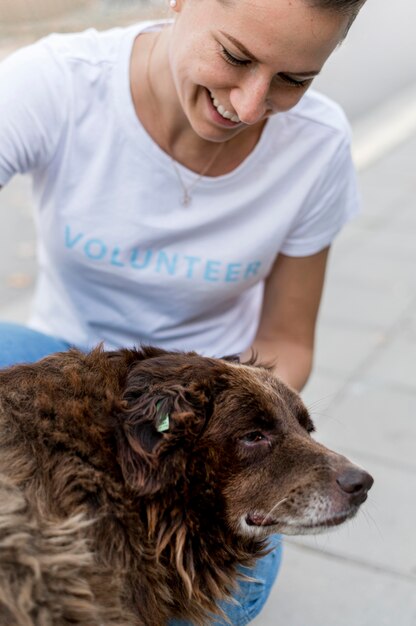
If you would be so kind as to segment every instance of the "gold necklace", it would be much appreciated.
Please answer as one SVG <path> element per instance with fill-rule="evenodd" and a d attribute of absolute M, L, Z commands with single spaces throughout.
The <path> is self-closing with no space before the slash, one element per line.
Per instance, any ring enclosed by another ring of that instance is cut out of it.
<path fill-rule="evenodd" d="M 183 191 L 181 203 L 185 208 L 189 207 L 192 201 L 191 190 L 193 190 L 209 170 L 220 153 L 223 147 L 222 143 L 219 148 L 207 164 L 203 169 L 194 179 L 189 185 L 185 184 L 180 172 L 177 162 L 171 156 L 170 158 L 172 165 Z"/>
<path fill-rule="evenodd" d="M 194 180 L 190 184 L 186 185 L 182 177 L 178 164 L 172 156 L 168 152 L 170 160 L 179 183 L 182 189 L 183 193 L 181 201 L 182 206 L 186 208 L 190 206 L 192 199 L 191 192 L 208 172 L 223 149 L 225 142 L 220 144 L 218 149 L 199 174 L 197 174 Z M 156 106 L 157 101 L 153 87 L 150 78 L 150 74 L 149 70 L 150 66 L 150 62 L 160 33 L 158 33 L 153 42 L 148 57 L 146 65 L 146 80 L 151 97 Z"/>

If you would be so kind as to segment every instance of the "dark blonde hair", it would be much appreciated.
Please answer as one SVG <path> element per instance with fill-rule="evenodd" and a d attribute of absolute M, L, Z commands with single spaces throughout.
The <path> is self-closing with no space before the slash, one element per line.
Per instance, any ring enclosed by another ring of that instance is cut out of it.
<path fill-rule="evenodd" d="M 349 16 L 349 19 L 345 35 L 346 35 L 351 25 L 354 21 L 360 10 L 367 0 L 302 0 L 307 4 L 312 7 L 325 10 L 331 10 Z M 235 0 L 217 0 L 224 5 L 232 6 Z"/>
<path fill-rule="evenodd" d="M 331 10 L 333 11 L 351 15 L 352 20 L 355 18 L 361 8 L 365 4 L 366 0 L 306 0 L 307 4 L 313 7 Z M 232 4 L 232 0 L 219 0 L 224 4 Z"/>
<path fill-rule="evenodd" d="M 349 18 L 347 29 L 345 35 L 346 35 L 348 31 L 366 0 L 307 0 L 308 4 L 313 7 L 330 10 L 348 15 L 350 19 Z"/>
<path fill-rule="evenodd" d="M 361 7 L 365 2 L 365 0 L 311 0 L 311 4 L 318 7 L 326 8 L 344 12 L 358 12 Z"/>
<path fill-rule="evenodd" d="M 349 14 L 354 17 L 356 16 L 364 4 L 366 0 L 307 0 L 310 5 L 314 7 L 331 10 L 342 13 Z"/>

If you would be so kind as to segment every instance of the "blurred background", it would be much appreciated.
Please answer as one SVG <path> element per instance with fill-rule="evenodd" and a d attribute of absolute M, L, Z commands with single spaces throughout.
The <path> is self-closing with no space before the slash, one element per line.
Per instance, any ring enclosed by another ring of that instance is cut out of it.
<path fill-rule="evenodd" d="M 375 485 L 358 519 L 329 536 L 286 540 L 285 560 L 280 579 L 263 614 L 255 621 L 255 626 L 416 626 L 416 423 L 416 37 L 416 3 L 411 0 L 368 0 L 345 42 L 330 59 L 314 86 L 341 103 L 351 121 L 353 132 L 353 152 L 363 199 L 363 214 L 345 229 L 334 245 L 319 322 L 315 370 L 303 394 L 317 426 L 317 438 L 363 465 L 375 476 Z M 168 16 L 167 1 L 153 0 L 0 0 L 0 60 L 16 48 L 54 31 L 74 31 L 93 26 L 103 29 L 144 19 Z M 17 176 L 0 194 L 0 319 L 25 321 L 36 276 L 35 247 L 29 180 Z"/>

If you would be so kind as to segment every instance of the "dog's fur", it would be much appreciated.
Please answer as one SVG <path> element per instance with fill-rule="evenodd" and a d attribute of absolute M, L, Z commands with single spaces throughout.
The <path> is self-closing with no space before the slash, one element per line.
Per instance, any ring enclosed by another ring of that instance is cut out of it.
<path fill-rule="evenodd" d="M 164 626 L 171 617 L 180 617 L 204 625 L 220 600 L 230 594 L 235 585 L 237 564 L 250 565 L 264 552 L 264 538 L 271 532 L 302 533 L 318 530 L 340 523 L 355 513 L 371 485 L 371 477 L 311 439 L 312 422 L 298 395 L 278 380 L 266 369 L 222 359 L 207 359 L 192 353 L 169 353 L 153 348 L 107 352 L 97 349 L 86 355 L 75 350 L 50 356 L 33 365 L 14 366 L 0 373 L 0 626 L 102 626 Z M 161 433 L 160 424 L 168 414 L 169 428 Z"/>

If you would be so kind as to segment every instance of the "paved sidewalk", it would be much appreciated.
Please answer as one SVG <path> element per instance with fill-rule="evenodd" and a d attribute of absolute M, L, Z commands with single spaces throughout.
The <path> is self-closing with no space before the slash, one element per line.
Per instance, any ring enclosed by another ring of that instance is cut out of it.
<path fill-rule="evenodd" d="M 329 535 L 286 540 L 286 557 L 280 579 L 264 612 L 254 623 L 258 626 L 416 626 L 416 218 L 415 135 L 359 176 L 364 199 L 364 214 L 344 230 L 334 246 L 320 318 L 316 364 L 314 374 L 303 395 L 316 423 L 318 439 L 353 459 L 371 472 L 375 479 L 375 484 L 357 519 Z"/>
<path fill-rule="evenodd" d="M 359 175 L 364 199 L 364 214 L 344 230 L 334 246 L 320 318 L 315 372 L 303 395 L 316 422 L 318 439 L 360 463 L 374 475 L 375 483 L 368 501 L 355 521 L 327 536 L 287 540 L 284 563 L 279 581 L 266 608 L 254 624 L 260 626 L 416 626 L 416 318 L 416 179 L 415 174 L 416 134 Z M 29 187 L 26 179 L 16 178 L 0 195 L 0 318 L 23 321 L 26 317 L 35 274 L 33 225 L 30 213 Z"/>
<path fill-rule="evenodd" d="M 14 22 L 0 19 L 0 59 L 2 50 L 13 50 L 16 46 L 16 38 L 21 42 L 30 42 L 52 32 L 76 32 L 92 26 L 101 30 L 116 25 L 120 26 L 140 20 L 151 19 L 158 17 L 166 17 L 169 12 L 164 0 L 84 0 L 84 2 L 76 2 L 73 10 L 54 14 L 48 19 L 31 20 L 28 14 L 26 21 Z M 31 15 L 35 16 L 43 13 L 36 7 L 35 0 L 26 0 L 34 3 Z M 7 12 L 7 7 L 0 11 L 0 18 L 2 10 Z"/>

